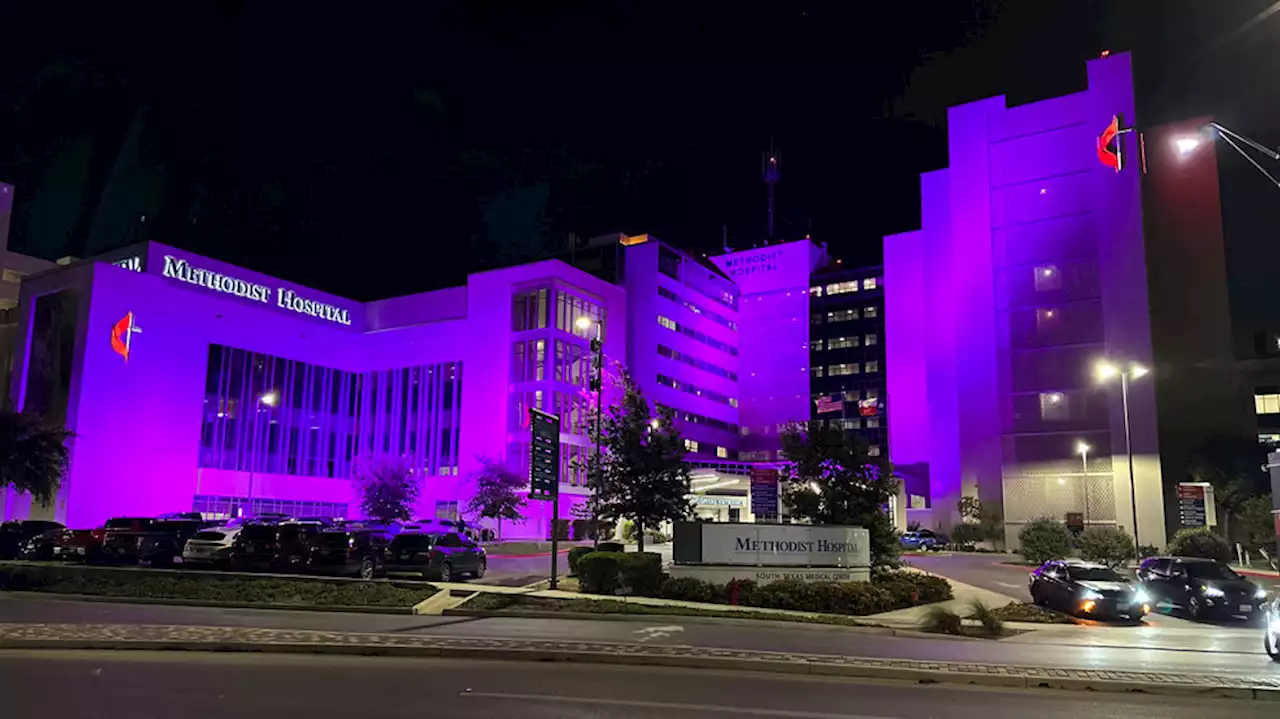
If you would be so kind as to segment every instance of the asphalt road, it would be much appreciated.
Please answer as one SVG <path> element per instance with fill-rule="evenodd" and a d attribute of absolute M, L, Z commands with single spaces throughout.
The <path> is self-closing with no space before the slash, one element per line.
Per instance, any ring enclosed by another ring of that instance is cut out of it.
<path fill-rule="evenodd" d="M 1239 719 L 1274 716 L 1272 704 L 1261 702 L 1004 690 L 862 682 L 834 678 L 653 668 L 325 656 L 45 652 L 0 652 L 0 695 L 4 695 L 7 713 L 17 717 L 75 717 L 79 719 L 139 719 L 271 717 L 313 719 L 376 716 L 380 718 L 443 716 L 453 719 L 540 718 L 692 719 L 696 717 L 775 717 L 789 719 L 881 719 L 915 717 L 1021 719 L 1030 716 L 1046 719 L 1128 719 L 1139 716 L 1197 719 L 1220 714 Z"/>
<path fill-rule="evenodd" d="M 863 633 L 824 625 L 736 622 L 711 624 L 657 616 L 625 621 L 550 619 L 439 617 L 117 604 L 56 600 L 38 596 L 0 594 L 0 622 L 220 626 L 416 634 L 437 636 L 575 640 L 674 645 L 904 659 L 931 659 L 1025 666 L 1223 674 L 1256 677 L 1280 678 L 1280 665 L 1270 662 L 1263 652 L 1257 630 L 1226 630 L 1179 632 L 1152 627 L 1085 627 L 1073 625 L 1045 630 L 1001 642 L 902 637 Z M 667 628 L 661 632 L 649 631 L 655 627 Z"/>

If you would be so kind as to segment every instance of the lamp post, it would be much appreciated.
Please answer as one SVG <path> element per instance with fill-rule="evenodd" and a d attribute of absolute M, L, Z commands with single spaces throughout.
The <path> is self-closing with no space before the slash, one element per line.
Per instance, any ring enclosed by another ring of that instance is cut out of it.
<path fill-rule="evenodd" d="M 253 453 L 251 457 L 248 484 L 247 500 L 248 510 L 252 515 L 252 507 L 254 487 L 254 472 L 257 462 L 258 451 L 257 413 L 262 407 L 273 408 L 278 405 L 280 398 L 279 392 L 273 389 L 268 391 L 257 397 L 255 405 L 255 413 Z"/>
<path fill-rule="evenodd" d="M 1245 159 L 1274 185 L 1280 188 L 1280 179 L 1269 172 L 1237 143 L 1242 143 L 1272 161 L 1280 161 L 1280 151 L 1266 146 L 1252 139 L 1235 132 L 1216 122 L 1210 122 L 1195 134 L 1174 139 L 1174 145 L 1179 155 L 1185 157 L 1193 152 L 1200 146 L 1202 139 L 1200 135 L 1204 135 L 1211 139 L 1215 136 L 1220 138 Z"/>
<path fill-rule="evenodd" d="M 1131 425 L 1129 405 L 1129 384 L 1131 379 L 1138 379 L 1149 373 L 1146 368 L 1136 363 L 1129 363 L 1126 368 L 1109 361 L 1101 360 L 1095 367 L 1095 375 L 1099 383 L 1108 383 L 1118 377 L 1121 386 L 1125 441 L 1131 497 L 1131 504 L 1135 549 L 1141 546 L 1138 537 L 1138 516 L 1136 502 L 1136 487 L 1131 436 Z"/>
<path fill-rule="evenodd" d="M 589 387 L 595 394 L 595 412 L 592 430 L 594 449 L 594 471 L 589 479 L 593 494 L 593 504 L 595 500 L 594 493 L 599 491 L 598 476 L 602 468 L 601 460 L 602 392 L 603 354 L 602 331 L 602 322 L 595 323 L 596 333 L 589 343 L 592 354 L 592 371 Z M 575 320 L 575 326 L 585 333 L 589 330 L 593 323 L 590 317 L 584 315 Z M 599 547 L 599 520 L 593 511 L 593 546 Z"/>
<path fill-rule="evenodd" d="M 1089 496 L 1087 456 L 1091 448 L 1088 444 L 1082 441 L 1077 441 L 1076 450 L 1081 456 L 1082 460 L 1082 481 L 1084 492 L 1084 524 L 1086 529 L 1088 528 L 1090 509 Z"/>

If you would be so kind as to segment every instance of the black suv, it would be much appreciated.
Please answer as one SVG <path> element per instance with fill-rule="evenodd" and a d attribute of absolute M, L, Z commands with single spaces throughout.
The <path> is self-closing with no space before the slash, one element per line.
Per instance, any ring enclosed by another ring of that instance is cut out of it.
<path fill-rule="evenodd" d="M 383 572 L 387 550 L 391 542 L 391 535 L 381 530 L 361 529 L 350 531 L 339 530 L 321 532 L 313 538 L 307 569 L 315 573 L 358 577 L 362 579 L 370 579 Z"/>
<path fill-rule="evenodd" d="M 171 566 L 176 558 L 180 558 L 187 541 L 207 525 L 203 520 L 182 518 L 170 519 L 139 519 L 120 520 L 114 528 L 109 521 L 102 549 L 105 558 L 113 562 L 141 563 L 156 566 Z"/>
<path fill-rule="evenodd" d="M 54 521 L 40 520 L 26 520 L 22 521 L 11 521 L 0 524 L 0 559 L 15 559 L 22 555 L 29 541 L 38 537 L 52 530 L 60 530 L 66 528 L 62 524 Z"/>
<path fill-rule="evenodd" d="M 1211 559 L 1180 557 L 1152 557 L 1143 561 L 1138 571 L 1138 577 L 1147 593 L 1157 602 L 1163 600 L 1184 611 L 1189 618 L 1243 616 L 1250 617 L 1258 613 L 1266 598 L 1266 592 L 1241 576 L 1225 564 Z"/>
<path fill-rule="evenodd" d="M 390 573 L 409 573 L 420 574 L 426 578 L 444 582 L 453 581 L 460 575 L 468 574 L 477 578 L 483 577 L 487 569 L 487 558 L 484 550 L 468 537 L 454 532 L 408 532 L 397 535 L 387 550 L 385 572 Z"/>

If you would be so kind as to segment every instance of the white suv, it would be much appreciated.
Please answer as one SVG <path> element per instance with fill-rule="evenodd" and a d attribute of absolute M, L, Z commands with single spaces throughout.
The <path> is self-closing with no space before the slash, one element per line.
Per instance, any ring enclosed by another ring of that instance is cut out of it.
<path fill-rule="evenodd" d="M 222 567 L 227 567 L 232 544 L 240 531 L 240 527 L 221 527 L 203 530 L 197 533 L 188 540 L 183 548 L 182 557 L 183 565 L 204 565 Z"/>

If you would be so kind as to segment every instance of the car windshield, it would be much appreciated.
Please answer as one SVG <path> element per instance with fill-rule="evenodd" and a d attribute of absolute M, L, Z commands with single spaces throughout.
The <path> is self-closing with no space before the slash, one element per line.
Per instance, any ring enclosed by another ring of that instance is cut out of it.
<path fill-rule="evenodd" d="M 1096 581 L 1119 582 L 1126 581 L 1125 578 L 1113 571 L 1104 567 L 1070 567 L 1068 571 L 1070 578 L 1075 581 Z"/>
<path fill-rule="evenodd" d="M 211 541 L 221 541 L 225 538 L 225 534 L 223 532 L 215 531 L 202 531 L 195 534 L 192 538 L 196 540 Z"/>
<path fill-rule="evenodd" d="M 1185 564 L 1188 574 L 1191 578 L 1210 580 L 1237 580 L 1241 578 L 1238 574 L 1228 567 L 1217 563 L 1206 562 L 1200 563 L 1198 562 Z"/>
<path fill-rule="evenodd" d="M 260 525 L 246 525 L 242 528 L 240 536 L 246 539 L 259 540 L 269 538 L 275 535 L 276 529 L 274 526 Z"/>
<path fill-rule="evenodd" d="M 137 525 L 143 527 L 151 523 L 151 519 L 119 518 L 109 519 L 104 526 L 107 529 L 130 529 Z"/>
<path fill-rule="evenodd" d="M 402 534 L 397 536 L 393 543 L 398 549 L 424 548 L 432 546 L 438 539 L 438 535 L 432 534 Z"/>

